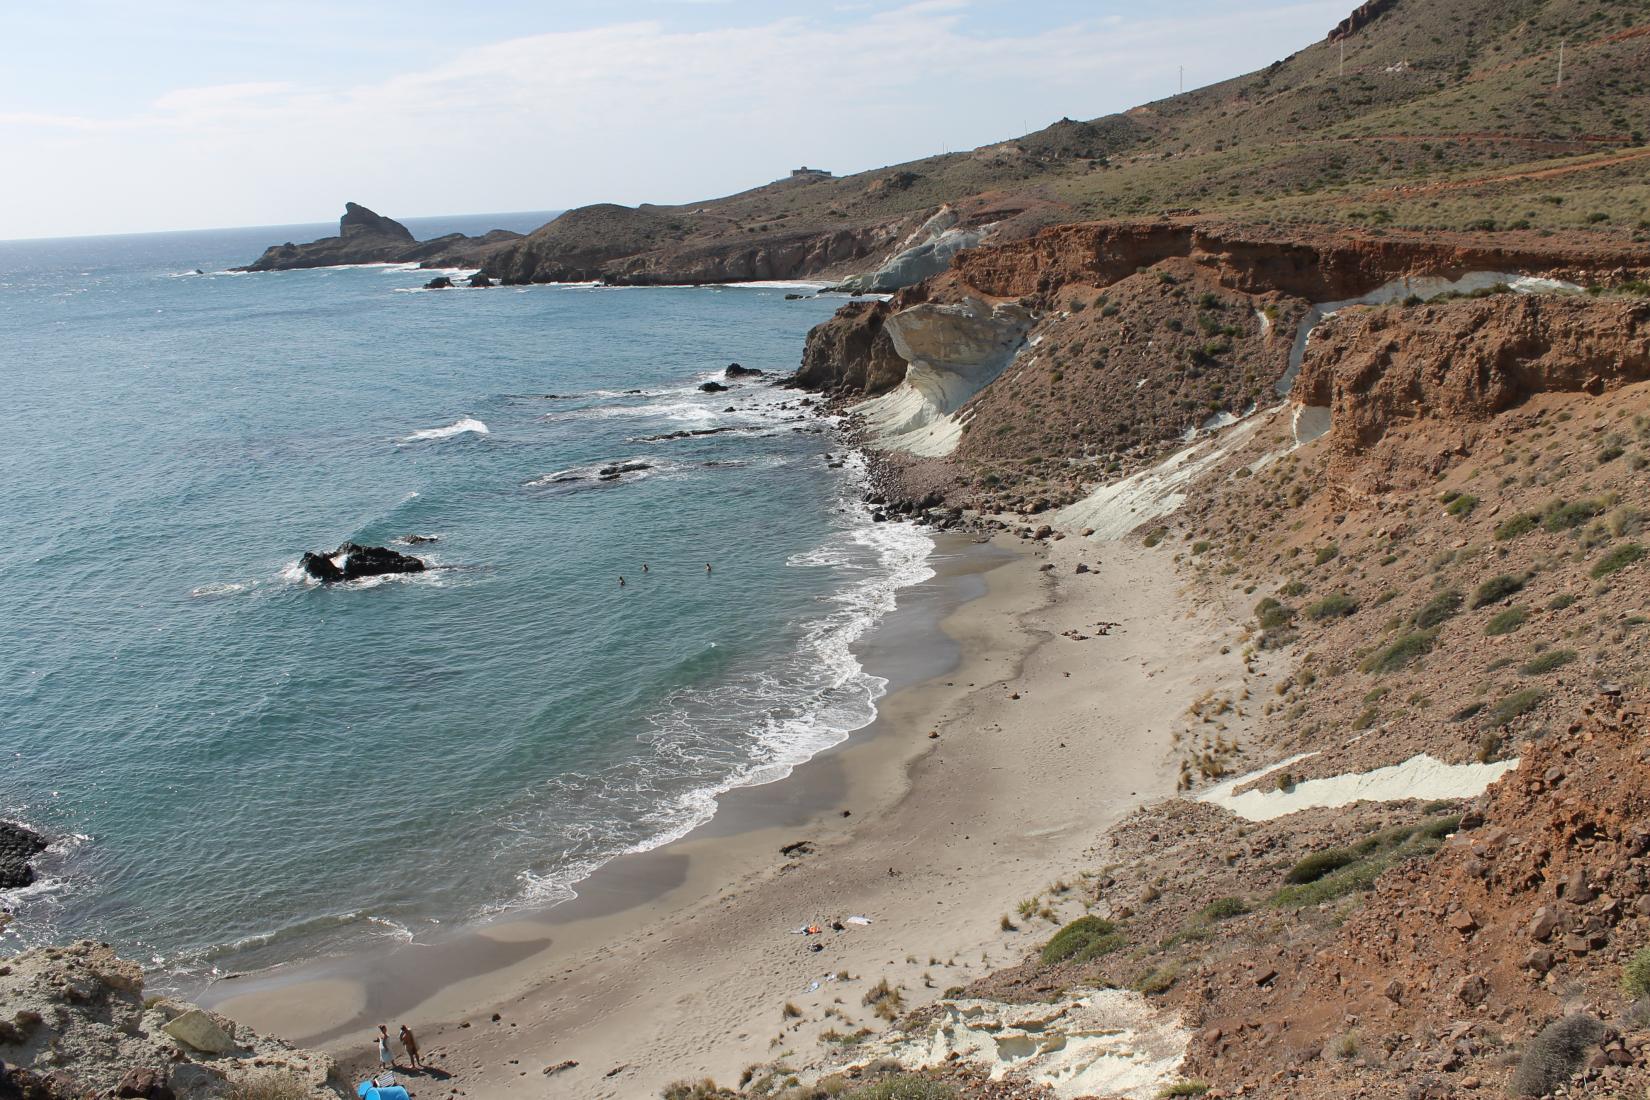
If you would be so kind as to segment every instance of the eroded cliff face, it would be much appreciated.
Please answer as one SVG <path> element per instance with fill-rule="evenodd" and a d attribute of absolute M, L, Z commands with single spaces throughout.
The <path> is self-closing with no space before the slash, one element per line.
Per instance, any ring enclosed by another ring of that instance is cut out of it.
<path fill-rule="evenodd" d="M 1276 292 L 1318 303 L 1356 298 L 1394 279 L 1421 275 L 1454 278 L 1472 271 L 1512 271 L 1534 273 L 1637 269 L 1650 265 L 1650 247 L 1591 243 L 1553 243 L 1529 233 L 1481 234 L 1372 234 L 1326 229 L 1292 232 L 1270 228 L 1174 221 L 1081 223 L 1052 227 L 1029 239 L 960 253 L 952 262 L 955 277 L 978 293 L 999 296 L 1044 295 L 1072 283 L 1104 287 L 1140 269 L 1180 256 L 1211 270 L 1222 285 L 1252 293 Z"/>
<path fill-rule="evenodd" d="M 1650 302 L 1585 298 L 1581 296 L 1501 294 L 1482 299 L 1417 306 L 1346 310 L 1326 320 L 1313 335 L 1291 398 L 1298 406 L 1330 409 L 1329 446 L 1337 484 L 1351 493 L 1376 493 L 1433 476 L 1473 451 L 1493 417 L 1539 393 L 1585 392 L 1595 394 L 1650 378 Z"/>

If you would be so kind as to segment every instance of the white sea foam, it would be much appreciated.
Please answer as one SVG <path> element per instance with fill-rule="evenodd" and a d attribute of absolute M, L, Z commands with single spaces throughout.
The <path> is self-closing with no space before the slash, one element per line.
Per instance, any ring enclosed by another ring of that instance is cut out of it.
<path fill-rule="evenodd" d="M 404 443 L 440 439 L 471 433 L 482 435 L 491 434 L 485 423 L 472 417 L 465 417 L 453 423 L 442 427 L 418 430 L 403 438 L 399 442 Z"/>

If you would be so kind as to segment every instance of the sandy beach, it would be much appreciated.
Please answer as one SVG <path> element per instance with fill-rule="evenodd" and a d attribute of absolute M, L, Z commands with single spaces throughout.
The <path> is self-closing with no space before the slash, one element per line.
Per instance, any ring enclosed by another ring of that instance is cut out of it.
<path fill-rule="evenodd" d="M 863 992 L 885 978 L 910 1008 L 1018 958 L 1053 929 L 1036 918 L 1009 932 L 1000 925 L 1016 904 L 1076 870 L 1102 829 L 1139 804 L 1174 792 L 1170 727 L 1196 695 L 1241 677 L 1233 624 L 1219 609 L 1188 612 L 1170 555 L 1124 544 L 1024 543 L 1001 536 L 992 549 L 942 535 L 934 580 L 901 595 L 906 608 L 961 602 L 928 628 L 922 652 L 879 652 L 876 636 L 866 642 L 866 666 L 947 664 L 884 698 L 876 724 L 777 783 L 731 793 L 713 824 L 656 851 L 618 859 L 580 886 L 580 898 L 539 916 L 502 921 L 435 945 L 414 945 L 217 984 L 201 999 L 258 1030 L 332 1050 L 354 1076 L 368 1068 L 372 1026 L 411 1024 L 441 1076 L 412 1077 L 413 1090 L 489 1098 L 527 1089 L 576 1097 L 642 1097 L 684 1077 L 736 1081 L 746 1065 L 785 1055 L 801 1066 L 817 1056 L 819 1032 L 877 1024 Z M 834 932 L 829 925 L 855 914 L 871 920 Z M 907 632 L 888 645 L 907 648 L 924 632 Z M 809 923 L 825 927 L 821 936 L 791 934 Z"/>

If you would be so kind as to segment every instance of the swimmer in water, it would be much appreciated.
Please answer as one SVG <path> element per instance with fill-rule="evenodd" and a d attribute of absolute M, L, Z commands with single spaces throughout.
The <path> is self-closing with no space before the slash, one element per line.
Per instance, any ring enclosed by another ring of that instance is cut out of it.
<path fill-rule="evenodd" d="M 620 588 L 624 587 L 626 583 L 625 578 L 621 575 L 618 579 L 618 584 Z"/>
<path fill-rule="evenodd" d="M 705 569 L 707 574 L 710 574 L 712 571 L 712 567 L 710 563 L 706 563 Z"/>

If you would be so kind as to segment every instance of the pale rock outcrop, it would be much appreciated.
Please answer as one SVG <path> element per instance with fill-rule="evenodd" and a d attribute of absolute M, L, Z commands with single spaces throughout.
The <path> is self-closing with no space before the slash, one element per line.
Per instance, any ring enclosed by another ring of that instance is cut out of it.
<path fill-rule="evenodd" d="M 851 293 L 889 293 L 911 286 L 947 269 L 957 252 L 976 247 L 986 239 L 990 231 L 990 226 L 960 227 L 961 216 L 951 205 L 945 205 L 901 243 L 901 249 L 874 272 L 852 276 L 842 281 L 836 289 Z"/>
<path fill-rule="evenodd" d="M 224 1017 L 181 1002 L 145 998 L 142 968 L 118 957 L 109 945 L 83 941 L 68 946 L 39 948 L 0 961 L 0 1094 L 53 1098 L 100 1096 L 127 1095 L 203 1100 L 226 1096 L 247 1079 L 277 1076 L 316 1100 L 338 1100 L 334 1061 L 326 1054 L 293 1048 L 280 1040 L 262 1037 Z"/>
<path fill-rule="evenodd" d="M 1033 321 L 1032 313 L 1015 302 L 990 305 L 975 297 L 953 304 L 922 303 L 890 315 L 884 325 L 896 354 L 908 363 L 904 382 L 889 393 L 854 407 L 879 446 L 927 456 L 949 455 L 961 437 L 962 423 L 951 414 L 1002 373 L 1023 343 Z"/>

